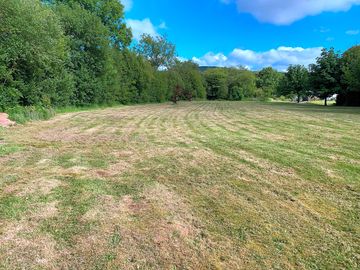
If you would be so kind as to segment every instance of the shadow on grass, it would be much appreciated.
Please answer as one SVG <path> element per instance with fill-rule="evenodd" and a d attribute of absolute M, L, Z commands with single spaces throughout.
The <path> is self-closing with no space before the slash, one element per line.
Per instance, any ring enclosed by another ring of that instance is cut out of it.
<path fill-rule="evenodd" d="M 332 113 L 345 114 L 353 114 L 357 115 L 360 114 L 360 107 L 345 107 L 332 105 L 328 106 L 319 105 L 315 104 L 311 104 L 307 103 L 303 104 L 291 103 L 276 102 L 270 103 L 271 102 L 262 104 L 273 107 L 276 107 L 280 109 L 292 111 L 296 111 L 306 113 L 329 113 L 334 114 Z"/>

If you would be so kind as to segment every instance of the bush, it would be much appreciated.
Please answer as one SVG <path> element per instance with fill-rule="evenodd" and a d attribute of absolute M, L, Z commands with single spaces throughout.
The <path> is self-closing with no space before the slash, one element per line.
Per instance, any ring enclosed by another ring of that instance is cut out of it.
<path fill-rule="evenodd" d="M 0 86 L 0 110 L 3 111 L 7 109 L 12 107 L 17 106 L 19 100 L 21 96 L 21 94 L 16 88 L 10 87 L 4 88 L 6 87 Z"/>
<path fill-rule="evenodd" d="M 28 106 L 24 107 L 20 106 L 16 106 L 12 108 L 5 111 L 9 114 L 9 119 L 19 124 L 22 124 L 28 121 L 35 120 L 45 120 L 49 119 L 55 115 L 55 111 L 52 108 L 40 106 Z"/>
<path fill-rule="evenodd" d="M 16 104 L 27 106 L 49 104 L 55 104 L 58 100 L 71 95 L 73 90 L 69 81 L 71 79 L 66 68 L 66 64 L 68 57 L 67 39 L 64 35 L 62 28 L 58 19 L 54 12 L 39 1 L 29 0 L 8 1 L 0 0 L 0 16 L 1 20 L 0 27 L 0 49 L 1 53 L 0 60 L 0 81 L 2 85 L 1 89 L 0 102 L 1 108 L 7 108 L 12 107 Z M 70 85 L 65 89 L 70 93 L 64 94 L 64 84 Z"/>

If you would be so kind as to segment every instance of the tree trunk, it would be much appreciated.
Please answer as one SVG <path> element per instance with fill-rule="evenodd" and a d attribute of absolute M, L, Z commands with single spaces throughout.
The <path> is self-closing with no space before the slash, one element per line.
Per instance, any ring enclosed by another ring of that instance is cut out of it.
<path fill-rule="evenodd" d="M 298 103 L 300 103 L 300 99 L 301 99 L 300 95 L 298 95 L 297 102 Z"/>
<path fill-rule="evenodd" d="M 323 105 L 327 106 L 327 97 L 325 97 L 325 104 Z"/>

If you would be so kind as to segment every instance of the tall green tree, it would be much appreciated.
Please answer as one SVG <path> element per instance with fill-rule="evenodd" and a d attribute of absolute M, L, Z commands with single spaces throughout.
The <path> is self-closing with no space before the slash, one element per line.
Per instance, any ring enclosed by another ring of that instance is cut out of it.
<path fill-rule="evenodd" d="M 360 46 L 354 46 L 346 51 L 343 55 L 341 60 L 342 76 L 341 80 L 342 84 L 342 88 L 338 96 L 337 105 L 343 105 L 360 106 Z"/>
<path fill-rule="evenodd" d="M 168 99 L 172 100 L 173 102 L 176 101 L 177 101 L 183 98 L 183 91 L 185 84 L 180 74 L 177 70 L 173 69 L 171 69 L 166 71 L 168 84 Z"/>
<path fill-rule="evenodd" d="M 205 77 L 206 86 L 207 98 L 211 100 L 220 99 L 227 99 L 228 97 L 228 89 L 227 74 L 225 69 L 217 68 L 215 69 L 209 69 L 204 72 L 204 79 Z"/>
<path fill-rule="evenodd" d="M 17 104 L 24 105 L 60 105 L 67 104 L 71 98 L 74 90 L 72 78 L 67 69 L 68 55 L 68 44 L 59 21 L 57 17 L 52 10 L 43 5 L 37 0 L 17 0 L 19 1 L 0 0 L 0 76 L 0 105 L 1 109 L 13 106 Z"/>
<path fill-rule="evenodd" d="M 114 46 L 122 49 L 130 45 L 132 37 L 131 29 L 127 27 L 124 18 L 124 7 L 119 0 L 50 0 L 51 3 L 61 4 L 65 4 L 70 7 L 75 7 L 79 6 L 95 15 L 100 19 L 102 23 L 108 30 L 109 36 L 109 40 Z"/>
<path fill-rule="evenodd" d="M 256 84 L 256 78 L 255 73 L 244 68 L 228 68 L 225 69 L 227 73 L 228 89 L 228 99 L 233 100 L 240 100 L 245 97 L 248 98 L 255 96 Z"/>
<path fill-rule="evenodd" d="M 265 97 L 269 97 L 274 96 L 281 80 L 283 75 L 279 72 L 271 67 L 267 67 L 261 70 L 260 70 L 258 74 L 257 75 L 257 79 L 256 84 L 258 88 L 262 90 L 263 94 Z"/>
<path fill-rule="evenodd" d="M 176 58 L 176 49 L 175 45 L 170 42 L 165 36 L 159 36 L 153 37 L 147 34 L 143 34 L 141 39 L 135 47 L 135 51 L 146 59 L 149 60 L 152 65 L 155 69 L 159 69 L 160 67 L 164 67 L 169 68 L 174 65 Z"/>
<path fill-rule="evenodd" d="M 77 105 L 83 105 L 97 103 L 103 103 L 104 91 L 107 91 L 103 84 L 102 76 L 106 76 L 106 72 L 110 69 L 109 63 L 111 55 L 108 38 L 109 34 L 108 30 L 97 16 L 85 9 L 79 4 L 72 4 L 71 6 L 63 4 L 59 4 L 54 9 L 60 18 L 65 34 L 69 37 L 70 45 L 70 55 L 71 61 L 70 68 L 75 77 L 76 87 L 73 103 Z"/>
<path fill-rule="evenodd" d="M 309 94 L 309 72 L 304 66 L 300 65 L 290 65 L 288 68 L 286 73 L 282 80 L 279 84 L 279 94 L 287 96 L 295 95 L 299 104 L 301 99 Z"/>
<path fill-rule="evenodd" d="M 154 75 L 155 71 L 151 65 L 149 61 L 131 51 L 126 50 L 124 53 L 124 68 L 121 79 L 123 86 L 126 90 L 124 91 L 125 95 L 121 103 L 134 103 L 149 102 L 151 101 L 153 81 L 155 79 Z"/>
<path fill-rule="evenodd" d="M 327 106 L 327 99 L 331 96 L 335 94 L 340 92 L 341 86 L 341 80 L 342 74 L 341 67 L 341 63 L 339 54 L 332 48 L 328 50 L 324 48 L 321 54 L 317 59 L 315 64 L 310 65 L 310 79 L 312 90 L 314 95 L 319 97 L 325 100 L 325 106 Z"/>
<path fill-rule="evenodd" d="M 189 61 L 183 62 L 177 61 L 173 69 L 176 73 L 177 71 L 181 77 L 183 82 L 182 86 L 183 90 L 184 98 L 191 100 L 193 98 L 197 98 L 201 99 L 206 97 L 206 91 L 203 79 L 199 70 L 199 66 L 193 62 Z"/>

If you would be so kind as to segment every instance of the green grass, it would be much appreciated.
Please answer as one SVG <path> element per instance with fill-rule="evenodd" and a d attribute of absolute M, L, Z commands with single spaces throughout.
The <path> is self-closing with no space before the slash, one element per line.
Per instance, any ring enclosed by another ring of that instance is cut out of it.
<path fill-rule="evenodd" d="M 0 266 L 6 269 L 273 269 L 357 269 L 360 265 L 360 210 L 359 206 L 360 180 L 360 109 L 308 104 L 215 101 L 172 104 L 131 106 L 71 112 L 71 108 L 47 122 L 34 122 L 1 131 L 0 138 Z"/>
<path fill-rule="evenodd" d="M 13 108 L 6 111 L 9 115 L 9 119 L 19 124 L 23 124 L 29 121 L 43 120 L 47 120 L 54 116 L 55 115 L 55 111 L 51 108 L 44 107 L 40 106 L 28 106 L 26 107 L 18 106 Z"/>
<path fill-rule="evenodd" d="M 18 219 L 22 216 L 27 209 L 28 211 L 28 198 L 21 198 L 13 195 L 9 195 L 0 198 L 0 215 L 2 219 Z"/>
<path fill-rule="evenodd" d="M 0 157 L 3 156 L 7 155 L 11 153 L 17 152 L 17 151 L 21 148 L 15 145 L 10 145 L 12 146 L 6 145 L 4 145 L 0 144 Z"/>
<path fill-rule="evenodd" d="M 324 102 L 326 101 L 322 100 L 316 100 L 308 102 L 311 104 L 320 105 L 324 105 Z M 330 106 L 335 105 L 336 103 L 336 101 L 329 101 L 326 103 Z"/>
<path fill-rule="evenodd" d="M 110 107 L 114 107 L 119 108 L 117 107 L 121 107 L 124 105 L 112 105 L 114 106 L 106 105 L 86 105 L 88 106 L 83 106 L 81 107 L 77 106 L 73 106 L 61 107 L 55 108 L 55 112 L 60 114 L 65 113 L 70 113 L 87 111 L 91 111 L 105 109 Z"/>

